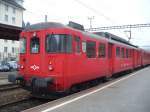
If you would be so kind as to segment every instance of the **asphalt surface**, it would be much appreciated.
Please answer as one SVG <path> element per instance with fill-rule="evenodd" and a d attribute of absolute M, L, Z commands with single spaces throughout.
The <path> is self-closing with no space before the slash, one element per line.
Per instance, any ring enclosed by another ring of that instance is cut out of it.
<path fill-rule="evenodd" d="M 150 67 L 148 67 L 144 69 L 139 71 L 134 75 L 126 79 L 105 88 L 105 89 L 96 92 L 80 99 L 73 101 L 70 100 L 77 99 L 77 97 L 80 97 L 80 93 L 63 98 L 57 101 L 53 101 L 49 103 L 34 108 L 26 111 L 24 112 L 150 112 Z M 101 88 L 107 85 L 101 85 L 94 88 L 95 90 L 99 88 Z M 81 95 L 82 97 L 83 93 L 85 92 L 82 92 Z M 85 91 L 86 94 L 89 91 Z M 65 103 L 68 102 L 70 103 Z"/>

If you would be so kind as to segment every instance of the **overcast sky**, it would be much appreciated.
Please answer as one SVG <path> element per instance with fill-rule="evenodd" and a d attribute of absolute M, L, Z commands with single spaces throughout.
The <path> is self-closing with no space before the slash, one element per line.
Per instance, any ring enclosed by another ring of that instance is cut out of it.
<path fill-rule="evenodd" d="M 149 14 L 150 8 L 150 0 L 24 0 L 24 6 L 26 10 L 24 13 L 24 20 L 25 22 L 29 21 L 31 23 L 43 22 L 45 20 L 44 18 L 47 13 L 48 17 L 48 21 L 55 22 L 59 22 L 65 24 L 69 23 L 67 22 L 69 21 L 73 21 L 84 25 L 86 29 L 90 27 L 88 17 L 90 17 L 94 16 L 94 18 L 92 21 L 92 27 L 98 27 L 115 25 L 136 24 L 146 23 L 150 23 L 150 12 Z M 131 42 L 137 45 L 141 46 L 146 45 L 150 45 L 150 28 L 140 28 L 136 29 L 132 29 L 132 38 Z M 115 34 L 127 39 L 127 33 L 125 36 L 124 30 L 113 30 L 111 31 L 107 31 Z M 125 29 L 128 30 L 130 29 Z"/>

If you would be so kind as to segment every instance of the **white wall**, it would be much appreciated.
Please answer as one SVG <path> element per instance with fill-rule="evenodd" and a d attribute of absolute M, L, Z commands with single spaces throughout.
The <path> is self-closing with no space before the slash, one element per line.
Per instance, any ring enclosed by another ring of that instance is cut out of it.
<path fill-rule="evenodd" d="M 14 26 L 22 27 L 23 15 L 23 9 L 19 8 L 17 8 L 17 7 L 10 4 L 4 2 L 0 0 L 0 23 Z M 2 39 L 0 39 L 0 61 L 1 61 L 5 59 L 10 57 L 14 57 L 18 58 L 19 48 L 19 41 L 12 42 L 12 40 L 8 40 L 6 41 Z M 5 21 L 5 15 L 8 15 L 8 22 Z M 4 5 L 8 5 L 8 10 L 7 12 L 5 8 L 6 6 Z M 12 20 L 13 16 L 15 18 L 15 22 L 14 24 Z M 7 47 L 7 52 L 4 52 L 4 47 Z M 18 1 L 21 5 L 22 1 L 22 0 L 15 0 Z M 15 13 L 13 13 L 13 8 L 15 8 Z M 12 52 L 12 48 L 14 48 L 14 53 Z"/>
<path fill-rule="evenodd" d="M 23 15 L 23 10 L 20 8 L 18 8 L 10 4 L 3 2 L 4 1 L 0 1 L 0 23 L 11 25 L 15 26 L 22 27 Z M 8 22 L 5 21 L 5 15 L 8 15 Z M 7 4 L 8 6 L 8 11 L 5 10 L 5 5 Z M 15 22 L 14 24 L 12 20 L 13 16 L 15 18 Z M 13 8 L 15 8 L 15 13 L 13 13 Z"/>
<path fill-rule="evenodd" d="M 0 61 L 4 60 L 4 59 L 12 57 L 17 58 L 18 58 L 19 48 L 19 41 L 15 41 L 9 40 L 6 41 L 2 39 L 0 39 L 0 45 L 1 43 L 0 48 Z M 4 47 L 7 47 L 7 52 L 4 52 Z M 14 48 L 14 52 L 13 54 L 12 48 Z"/>

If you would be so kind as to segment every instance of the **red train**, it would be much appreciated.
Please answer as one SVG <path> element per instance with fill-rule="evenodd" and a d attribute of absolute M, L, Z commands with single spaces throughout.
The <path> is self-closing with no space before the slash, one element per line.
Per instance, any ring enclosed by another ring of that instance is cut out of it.
<path fill-rule="evenodd" d="M 47 93 L 52 94 L 62 93 L 65 92 L 75 85 L 98 78 L 102 78 L 111 77 L 113 74 L 125 71 L 130 70 L 150 64 L 150 53 L 147 52 L 129 43 L 125 40 L 121 38 L 109 33 L 101 32 L 91 33 L 83 31 L 83 27 L 81 25 L 71 22 L 68 26 L 58 23 L 50 22 L 45 23 L 41 23 L 32 25 L 23 31 L 20 35 L 20 41 L 21 45 L 20 54 L 20 67 L 18 75 L 9 75 L 8 78 L 9 82 L 18 83 L 33 93 L 43 94 Z"/>

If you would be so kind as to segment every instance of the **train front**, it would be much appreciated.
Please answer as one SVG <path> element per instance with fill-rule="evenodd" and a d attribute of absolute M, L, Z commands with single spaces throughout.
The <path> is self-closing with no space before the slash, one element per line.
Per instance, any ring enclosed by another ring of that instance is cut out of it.
<path fill-rule="evenodd" d="M 64 71 L 63 66 L 66 54 L 71 52 L 71 37 L 67 34 L 65 33 L 63 28 L 47 28 L 48 26 L 49 25 L 45 25 L 46 29 L 36 29 L 22 32 L 21 34 L 20 41 L 20 60 L 19 62 L 20 66 L 18 75 L 9 75 L 8 78 L 9 82 L 11 82 L 19 84 L 26 89 L 30 91 L 34 94 L 39 93 L 37 94 L 49 93 L 53 94 L 53 92 L 55 93 L 59 91 L 64 91 L 64 80 L 63 75 Z M 54 26 L 54 24 L 53 24 L 48 27 Z M 41 24 L 40 27 L 41 28 Z"/>

